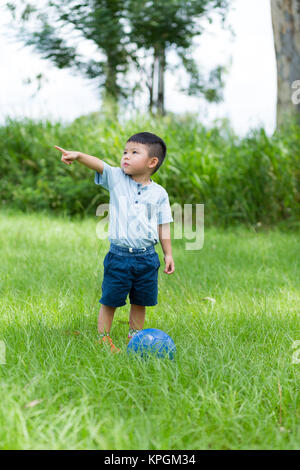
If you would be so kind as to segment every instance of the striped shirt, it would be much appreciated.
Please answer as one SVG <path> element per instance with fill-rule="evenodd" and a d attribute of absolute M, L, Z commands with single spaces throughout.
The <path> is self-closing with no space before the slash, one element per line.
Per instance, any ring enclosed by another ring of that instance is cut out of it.
<path fill-rule="evenodd" d="M 113 167 L 103 161 L 104 166 L 103 173 L 95 172 L 95 184 L 100 185 L 109 191 L 110 195 L 109 212 L 109 227 L 108 238 L 110 242 L 119 246 L 137 248 L 142 248 L 157 244 L 159 240 L 157 225 L 173 222 L 172 214 L 167 191 L 157 183 L 150 179 L 151 183 L 143 186 L 135 181 L 131 176 L 126 174 L 121 167 Z"/>

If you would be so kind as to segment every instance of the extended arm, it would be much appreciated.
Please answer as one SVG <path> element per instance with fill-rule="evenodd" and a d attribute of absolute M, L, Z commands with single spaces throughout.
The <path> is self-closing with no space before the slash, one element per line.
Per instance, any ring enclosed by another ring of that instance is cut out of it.
<path fill-rule="evenodd" d="M 98 171 L 101 175 L 103 172 L 104 166 L 103 161 L 96 157 L 76 151 L 68 151 L 64 149 L 57 146 L 53 146 L 57 149 L 62 152 L 61 162 L 62 161 L 68 165 L 72 164 L 75 160 L 93 170 Z"/>
<path fill-rule="evenodd" d="M 104 169 L 103 161 L 100 159 L 96 157 L 86 154 L 79 152 L 78 151 L 79 154 L 77 160 L 78 161 L 89 168 L 93 170 L 98 171 L 101 175 L 103 172 L 103 167 Z"/>

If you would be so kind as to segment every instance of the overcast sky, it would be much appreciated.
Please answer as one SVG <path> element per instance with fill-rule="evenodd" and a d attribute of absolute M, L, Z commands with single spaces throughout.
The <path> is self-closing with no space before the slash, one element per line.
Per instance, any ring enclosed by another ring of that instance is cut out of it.
<path fill-rule="evenodd" d="M 165 108 L 174 112 L 194 111 L 205 124 L 212 124 L 214 119 L 226 117 L 230 119 L 233 128 L 240 135 L 244 135 L 253 127 L 263 126 L 269 135 L 275 129 L 276 117 L 276 67 L 270 8 L 270 0 L 233 0 L 231 9 L 227 21 L 235 32 L 235 37 L 223 30 L 218 22 L 207 24 L 206 31 L 201 37 L 197 38 L 194 58 L 206 73 L 215 65 L 232 63 L 225 82 L 224 101 L 220 104 L 207 104 L 203 99 L 189 97 L 175 90 L 180 76 L 183 81 L 185 76 L 183 68 L 175 74 L 167 71 L 165 79 Z M 1 65 L 0 84 L 0 124 L 4 124 L 5 116 L 28 116 L 34 118 L 47 117 L 53 120 L 69 121 L 83 114 L 101 109 L 101 101 L 95 83 L 75 75 L 69 70 L 57 70 L 54 66 L 43 60 L 31 48 L 25 48 L 8 37 L 8 27 L 10 16 L 2 12 L 0 16 L 0 61 Z M 47 77 L 47 81 L 37 95 L 31 98 L 38 85 L 25 85 L 24 80 L 29 77 L 33 77 L 41 72 Z M 146 110 L 149 94 L 145 92 L 137 101 L 141 110 Z M 176 53 L 169 53 L 167 60 L 174 65 L 177 61 Z"/>

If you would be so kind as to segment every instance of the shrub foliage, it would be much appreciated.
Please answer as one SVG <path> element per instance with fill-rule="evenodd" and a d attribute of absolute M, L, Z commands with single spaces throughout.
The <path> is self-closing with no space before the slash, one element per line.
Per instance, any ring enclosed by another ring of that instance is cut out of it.
<path fill-rule="evenodd" d="M 171 205 L 176 202 L 181 205 L 201 203 L 205 204 L 205 223 L 219 225 L 224 227 L 238 223 L 271 225 L 286 220 L 293 226 L 298 224 L 300 213 L 300 147 L 299 143 L 300 129 L 296 122 L 291 122 L 269 137 L 263 128 L 250 130 L 243 139 L 234 133 L 226 119 L 210 128 L 203 127 L 192 113 L 179 116 L 171 114 L 159 119 L 143 115 L 121 122 L 93 113 L 79 118 L 67 125 L 60 122 L 8 119 L 0 129 L 0 173 L 0 199 L 2 207 L 15 207 L 26 212 L 44 210 L 71 215 L 95 215 L 98 204 L 108 201 L 108 191 L 94 184 L 94 172 L 78 163 L 67 166 L 60 161 L 61 155 L 53 146 L 58 145 L 70 150 L 78 150 L 98 157 L 112 165 L 119 165 L 125 143 L 132 134 L 145 130 L 159 134 L 167 144 L 167 156 L 159 171 L 153 176 L 153 180 L 165 187 L 169 194 Z"/>

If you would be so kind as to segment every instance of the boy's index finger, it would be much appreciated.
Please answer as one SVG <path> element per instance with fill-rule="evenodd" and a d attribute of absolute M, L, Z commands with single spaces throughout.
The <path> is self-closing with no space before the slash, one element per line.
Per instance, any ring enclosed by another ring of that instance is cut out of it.
<path fill-rule="evenodd" d="M 53 146 L 62 152 L 66 152 L 67 151 L 62 148 L 57 146 Z"/>

